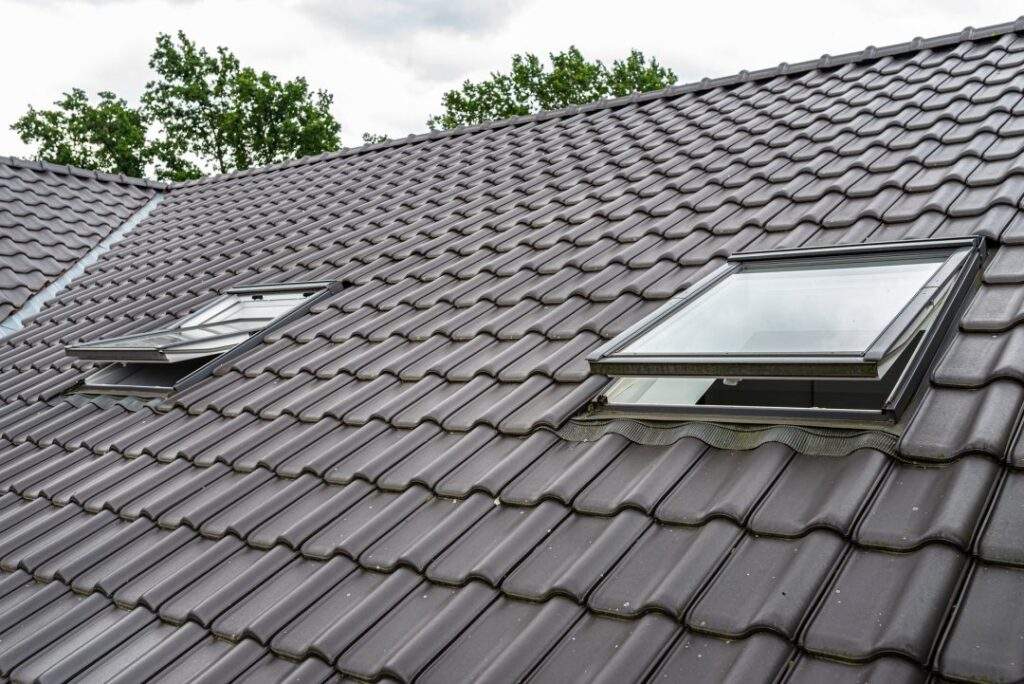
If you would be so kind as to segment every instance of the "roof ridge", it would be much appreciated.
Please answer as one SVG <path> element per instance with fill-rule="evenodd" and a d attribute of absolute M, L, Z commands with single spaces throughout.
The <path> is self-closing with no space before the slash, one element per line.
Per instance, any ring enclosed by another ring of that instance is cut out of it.
<path fill-rule="evenodd" d="M 836 55 L 825 54 L 819 58 L 790 64 L 783 62 L 776 66 L 751 71 L 743 70 L 735 74 L 695 81 L 666 88 L 557 109 L 438 131 L 433 131 L 375 144 L 350 147 L 253 168 L 176 183 L 174 187 L 188 186 L 234 179 L 282 169 L 368 153 L 391 148 L 482 131 L 572 116 L 580 113 L 620 107 L 629 104 L 656 100 L 723 87 L 767 80 L 780 75 L 794 76 L 821 68 L 831 68 L 853 63 L 973 41 L 992 39 L 1009 33 L 1024 32 L 1024 15 L 1015 20 L 978 28 L 968 26 L 960 31 L 927 38 L 916 37 L 909 41 L 878 47 L 870 45 L 862 50 Z"/>
<path fill-rule="evenodd" d="M 157 181 L 120 174 L 115 174 L 68 165 L 59 164 L 38 160 L 32 160 L 11 156 L 0 155 L 0 164 L 12 167 L 52 172 L 61 175 L 68 175 L 83 178 L 88 178 L 100 181 L 160 190 L 168 189 L 173 184 L 165 182 Z"/>

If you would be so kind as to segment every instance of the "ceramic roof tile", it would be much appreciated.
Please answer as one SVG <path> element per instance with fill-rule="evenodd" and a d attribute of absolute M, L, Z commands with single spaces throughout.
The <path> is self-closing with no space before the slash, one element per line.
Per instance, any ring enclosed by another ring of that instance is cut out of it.
<path fill-rule="evenodd" d="M 676 641 L 652 677 L 656 680 L 678 680 L 683 677 L 703 681 L 748 681 L 752 679 L 772 680 L 784 668 L 791 653 L 791 647 L 782 638 L 767 632 L 756 633 L 745 639 L 721 639 L 687 631 Z"/>
<path fill-rule="evenodd" d="M 854 539 L 865 545 L 892 549 L 913 548 L 927 541 L 946 541 L 961 548 L 967 548 L 994 489 L 998 467 L 990 459 L 975 456 L 962 458 L 948 465 L 923 468 L 905 464 L 896 464 L 889 472 L 857 527 Z"/>
<path fill-rule="evenodd" d="M 680 617 L 717 566 L 743 534 L 736 525 L 724 519 L 714 519 L 702 526 L 694 527 L 654 524 L 648 528 L 595 590 L 588 600 L 588 605 L 597 611 L 620 616 L 637 616 L 650 609 L 655 608 Z"/>
<path fill-rule="evenodd" d="M 717 449 L 709 450 L 661 502 L 654 514 L 662 521 L 687 524 L 699 524 L 716 515 L 726 516 L 742 522 L 771 485 L 793 455 L 792 450 L 778 443 L 770 443 L 750 451 L 729 451 Z"/>
<path fill-rule="evenodd" d="M 866 659 L 884 652 L 899 653 L 922 663 L 926 661 L 968 562 L 962 554 L 944 545 L 930 545 L 906 555 L 854 549 L 846 558 L 841 569 L 823 596 L 823 600 L 807 627 L 802 641 L 808 650 L 822 655 L 850 659 Z M 912 611 L 902 608 L 913 605 Z"/>
<path fill-rule="evenodd" d="M 1024 661 L 1021 650 L 1021 643 L 1024 638 L 1024 627 L 1020 602 L 1023 573 L 1018 569 L 984 565 L 979 565 L 974 570 L 956 612 L 950 632 L 938 658 L 940 672 L 947 676 L 959 678 L 986 679 L 993 681 L 1011 681 L 1024 677 Z"/>
<path fill-rule="evenodd" d="M 788 536 L 801 535 L 816 527 L 827 527 L 846 535 L 868 498 L 884 475 L 888 461 L 883 453 L 863 448 L 841 458 L 835 458 L 798 454 L 793 457 L 772 489 L 758 506 L 750 520 L 750 528 L 758 532 Z"/>
<path fill-rule="evenodd" d="M 0 224 L 5 236 L 0 246 L 0 317 L 5 318 L 19 309 L 26 301 L 68 270 L 92 248 L 144 206 L 163 186 L 114 176 L 93 174 L 58 166 L 3 157 L 0 161 Z M 1 286 L 5 279 L 11 279 L 12 288 Z"/>
<path fill-rule="evenodd" d="M 787 539 L 747 536 L 732 551 L 728 559 L 688 616 L 688 622 L 693 628 L 726 636 L 738 637 L 753 629 L 769 629 L 794 638 L 801 620 L 816 600 L 822 583 L 837 564 L 844 547 L 844 541 L 834 533 L 818 530 L 798 539 Z"/>
<path fill-rule="evenodd" d="M 1016 23 L 819 60 L 602 103 L 372 146 L 166 187 L 42 164 L 0 161 L 0 292 L 22 297 L 159 190 L 164 197 L 155 210 L 0 348 L 0 675 L 20 679 L 310 680 L 604 679 L 819 680 L 1019 679 L 1019 653 L 1003 643 L 1017 632 L 1017 568 L 1024 565 L 1019 533 L 1021 367 L 1017 330 L 1024 317 L 1020 197 L 1022 24 Z M 590 442 L 568 440 L 607 379 L 590 374 L 585 356 L 741 251 L 967 236 L 989 240 L 984 275 L 913 405 L 890 430 L 900 441 L 887 451 L 851 447 L 831 457 L 813 455 L 814 429 L 801 449 L 751 439 L 760 427 L 731 427 L 747 450 L 709 446 L 708 427 L 660 420 L 643 436 L 629 419 L 601 424 Z M 237 356 L 213 362 L 209 376 L 160 402 L 82 395 L 74 388 L 89 367 L 65 355 L 64 343 L 160 328 L 237 284 L 340 280 L 348 284 Z"/>

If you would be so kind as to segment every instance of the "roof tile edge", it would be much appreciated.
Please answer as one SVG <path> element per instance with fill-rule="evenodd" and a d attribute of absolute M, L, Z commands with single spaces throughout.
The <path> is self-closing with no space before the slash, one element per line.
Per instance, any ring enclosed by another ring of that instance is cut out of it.
<path fill-rule="evenodd" d="M 16 157 L 0 155 L 0 165 L 5 165 L 17 168 L 23 168 L 40 171 L 48 171 L 56 174 L 95 179 L 99 181 L 162 190 L 168 189 L 172 184 L 165 182 L 157 181 L 129 176 L 85 169 L 78 167 Z"/>
<path fill-rule="evenodd" d="M 819 58 L 795 63 L 782 63 L 777 66 L 712 78 L 707 78 L 659 90 L 639 93 L 520 116 L 450 129 L 410 135 L 404 138 L 298 158 L 260 167 L 211 176 L 172 184 L 172 187 L 184 187 L 236 179 L 296 166 L 309 165 L 334 159 L 371 153 L 380 150 L 494 129 L 569 117 L 596 110 L 611 109 L 635 103 L 642 103 L 722 87 L 767 80 L 780 75 L 793 76 L 821 68 L 834 68 L 852 63 L 953 45 L 967 41 L 987 40 L 1011 33 L 1024 33 L 1024 15 L 1013 21 L 977 28 L 968 26 L 957 32 L 926 38 L 916 37 L 912 40 L 881 47 L 869 46 L 862 50 L 838 55 L 826 54 Z"/>

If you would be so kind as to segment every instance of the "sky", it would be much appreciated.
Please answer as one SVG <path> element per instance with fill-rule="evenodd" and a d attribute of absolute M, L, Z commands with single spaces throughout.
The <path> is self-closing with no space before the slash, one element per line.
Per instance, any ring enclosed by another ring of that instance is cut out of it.
<path fill-rule="evenodd" d="M 681 83 L 815 58 L 962 30 L 1017 19 L 1022 7 L 1003 0 L 859 0 L 673 2 L 582 0 L 275 0 L 0 0 L 2 97 L 0 101 L 0 155 L 31 156 L 32 152 L 9 127 L 29 106 L 46 107 L 64 91 L 77 86 L 92 94 L 107 89 L 135 103 L 150 75 L 147 63 L 157 34 L 182 30 L 208 50 L 220 45 L 230 48 L 244 64 L 269 71 L 284 79 L 304 75 L 313 87 L 334 93 L 334 113 L 342 126 L 342 142 L 347 146 L 359 145 L 364 131 L 397 137 L 426 131 L 426 118 L 440 111 L 441 95 L 466 79 L 479 80 L 496 70 L 507 70 L 511 55 L 528 51 L 542 56 L 575 44 L 586 57 L 611 62 L 636 48 L 674 69 Z"/>

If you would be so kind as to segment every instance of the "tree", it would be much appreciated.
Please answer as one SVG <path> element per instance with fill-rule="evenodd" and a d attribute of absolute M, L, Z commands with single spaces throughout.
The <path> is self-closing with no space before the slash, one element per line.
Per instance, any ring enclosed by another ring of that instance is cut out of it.
<path fill-rule="evenodd" d="M 642 51 L 632 50 L 626 60 L 614 60 L 610 69 L 600 61 L 588 61 L 574 45 L 566 51 L 550 54 L 551 70 L 547 69 L 538 57 L 530 53 L 513 55 L 510 73 L 492 72 L 489 78 L 478 83 L 466 80 L 460 89 L 446 92 L 442 97 L 444 112 L 428 119 L 427 124 L 432 130 L 451 128 L 586 103 L 609 97 L 616 97 L 668 87 L 676 82 L 677 77 L 671 69 L 664 68 L 653 58 L 648 62 Z"/>
<path fill-rule="evenodd" d="M 145 110 L 159 129 L 159 136 L 153 147 L 160 176 L 175 179 L 195 178 L 210 170 L 222 173 L 338 149 L 340 126 L 329 111 L 334 98 L 324 90 L 312 92 L 303 77 L 283 82 L 270 73 L 242 66 L 231 52 L 220 46 L 213 56 L 179 31 L 176 44 L 170 35 L 160 34 L 149 64 L 159 78 L 147 83 L 142 99 Z"/>
<path fill-rule="evenodd" d="M 172 180 L 195 178 L 211 172 L 222 173 L 338 149 L 340 126 L 329 111 L 334 98 L 324 90 L 312 91 L 302 76 L 285 82 L 267 72 L 243 66 L 228 49 L 221 47 L 212 55 L 179 32 L 176 41 L 169 35 L 160 34 L 149 64 L 157 76 L 146 85 L 140 108 L 134 108 L 108 91 L 99 93 L 99 103 L 93 106 L 80 88 L 65 94 L 52 111 L 31 108 L 12 127 L 26 143 L 36 145 L 38 159 L 88 168 L 143 176 L 151 163 L 158 178 Z"/>
<path fill-rule="evenodd" d="M 149 160 L 146 141 L 147 119 L 140 109 L 129 107 L 126 101 L 107 91 L 98 93 L 98 103 L 92 104 L 84 91 L 76 88 L 64 93 L 62 99 L 54 101 L 55 109 L 37 110 L 30 106 L 26 114 L 17 120 L 12 126 L 23 142 L 37 145 L 37 157 L 49 162 L 141 177 Z"/>
<path fill-rule="evenodd" d="M 391 141 L 391 138 L 385 134 L 365 132 L 361 135 L 363 143 L 366 145 L 384 143 Z"/>

